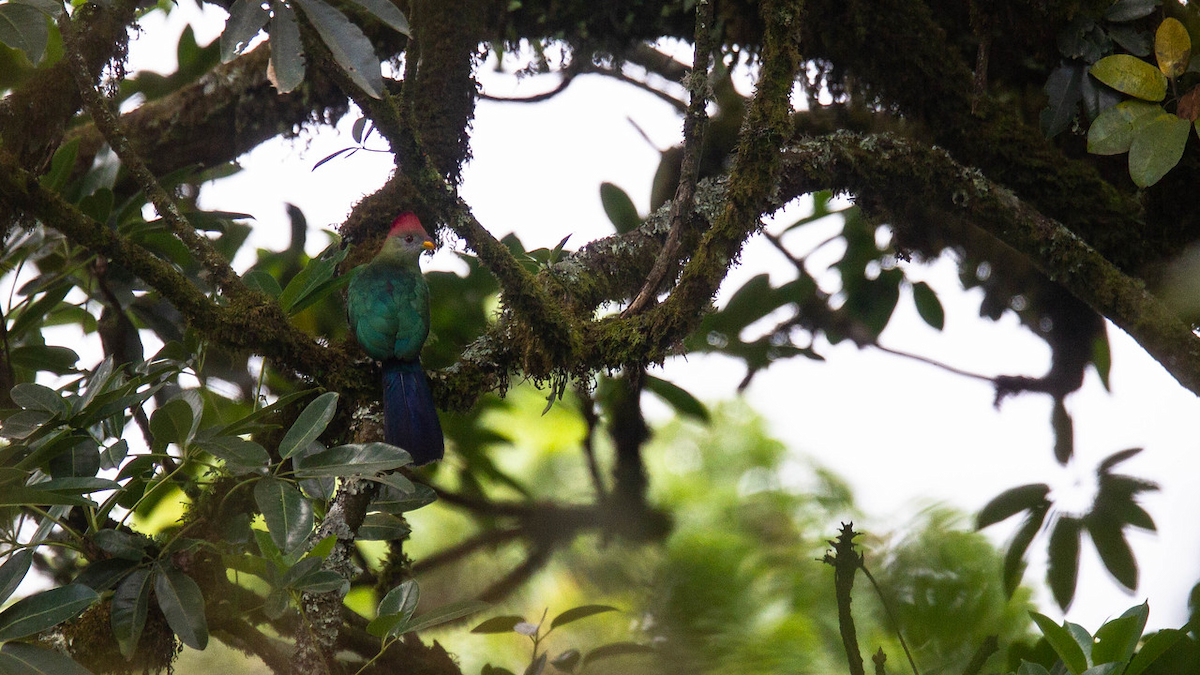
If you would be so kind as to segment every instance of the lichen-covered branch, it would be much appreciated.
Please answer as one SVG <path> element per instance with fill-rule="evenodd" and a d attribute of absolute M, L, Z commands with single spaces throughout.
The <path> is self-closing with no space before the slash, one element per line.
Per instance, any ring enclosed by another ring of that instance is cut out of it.
<path fill-rule="evenodd" d="M 887 135 L 838 134 L 796 142 L 787 153 L 781 184 L 781 197 L 788 198 L 819 189 L 831 189 L 853 193 L 867 203 L 882 203 L 890 214 L 916 219 L 933 211 L 949 214 L 985 229 L 1027 257 L 1043 273 L 1130 334 L 1186 388 L 1200 395 L 1200 341 L 1188 326 L 1145 288 L 1144 282 L 1125 273 L 1065 226 L 1041 213 L 977 170 L 959 165 L 947 152 Z"/>

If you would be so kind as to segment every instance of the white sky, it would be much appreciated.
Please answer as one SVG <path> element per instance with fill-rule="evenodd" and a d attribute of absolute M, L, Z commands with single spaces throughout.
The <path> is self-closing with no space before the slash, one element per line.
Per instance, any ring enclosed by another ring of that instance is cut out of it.
<path fill-rule="evenodd" d="M 1053 461 L 1049 399 L 1031 395 L 1009 399 L 999 411 L 992 408 L 992 390 L 987 384 L 874 350 L 819 344 L 826 363 L 797 360 L 777 364 L 757 377 L 745 396 L 790 446 L 849 479 L 868 518 L 858 527 L 878 532 L 903 526 L 925 507 L 944 501 L 972 513 L 1004 489 L 1031 482 L 1049 482 L 1064 493 L 1084 496 L 1097 462 L 1116 451 L 1140 445 L 1146 452 L 1121 466 L 1124 472 L 1158 481 L 1163 489 L 1143 501 L 1160 529 L 1157 536 L 1135 533 L 1132 539 L 1141 571 L 1141 588 L 1131 597 L 1119 590 L 1085 542 L 1078 598 L 1067 617 L 1094 631 L 1102 621 L 1149 597 L 1151 627 L 1178 627 L 1186 619 L 1186 593 L 1200 576 L 1200 491 L 1196 490 L 1200 469 L 1195 440 L 1200 401 L 1179 386 L 1123 332 L 1109 325 L 1113 359 L 1110 396 L 1091 371 L 1083 389 L 1067 400 L 1075 422 L 1077 458 L 1066 470 Z M 467 167 L 462 193 L 480 221 L 498 237 L 515 230 L 527 248 L 551 247 L 570 232 L 569 250 L 612 231 L 599 202 L 599 183 L 610 180 L 624 188 L 645 214 L 658 155 L 628 122 L 633 119 L 661 149 L 680 140 L 681 121 L 669 106 L 648 94 L 599 76 L 584 76 L 559 96 L 539 105 L 480 103 L 473 129 L 474 161 Z M 305 136 L 301 143 L 268 142 L 243 159 L 244 173 L 203 190 L 205 206 L 255 215 L 254 244 L 280 249 L 289 235 L 284 202 L 300 205 L 312 226 L 329 228 L 341 222 L 357 200 L 383 183 L 391 167 L 388 154 L 363 153 L 310 170 L 322 157 L 351 144 L 349 116 L 336 132 Z M 1007 314 L 998 324 L 977 318 L 979 294 L 961 291 L 952 262 L 944 259 L 929 267 L 904 266 L 911 278 L 928 280 L 946 307 L 946 330 L 939 333 L 923 325 L 906 293 L 881 343 L 983 374 L 1044 374 L 1050 351 Z M 709 402 L 729 398 L 745 372 L 738 362 L 713 355 L 672 360 L 660 374 Z M 195 15 L 192 3 L 183 3 L 165 23 L 159 12 L 143 20 L 145 39 L 130 50 L 133 66 L 172 71 L 174 50 L 162 51 L 160 38 L 173 46 L 185 13 Z M 757 273 L 768 271 L 780 282 L 790 278 L 788 266 L 766 241 L 754 239 L 722 290 L 723 296 Z M 548 85 L 533 80 L 512 88 L 512 77 L 491 75 L 484 73 L 488 93 L 527 96 Z M 224 14 L 211 9 L 193 22 L 201 45 L 216 37 L 223 25 Z M 1035 540 L 1027 582 L 1039 582 L 1044 574 L 1044 539 Z M 453 270 L 455 257 L 441 251 L 432 265 Z M 1015 522 L 988 530 L 1001 544 Z M 1048 593 L 1041 594 L 1043 611 L 1055 616 Z M 324 247 L 323 238 L 310 236 L 310 253 Z M 816 224 L 811 241 L 823 238 Z"/>

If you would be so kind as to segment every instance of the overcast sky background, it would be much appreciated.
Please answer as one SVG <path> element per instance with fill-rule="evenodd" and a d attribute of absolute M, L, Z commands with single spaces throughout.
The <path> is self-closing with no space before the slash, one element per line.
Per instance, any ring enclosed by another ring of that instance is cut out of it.
<path fill-rule="evenodd" d="M 1104 457 L 1129 447 L 1144 447 L 1146 452 L 1121 466 L 1122 472 L 1157 480 L 1163 488 L 1142 500 L 1158 525 L 1159 535 L 1133 532 L 1131 538 L 1141 570 L 1141 588 L 1131 596 L 1118 589 L 1085 541 L 1079 589 L 1068 618 L 1094 631 L 1104 620 L 1149 597 L 1151 627 L 1178 627 L 1187 618 L 1186 593 L 1200 576 L 1200 498 L 1196 432 L 1200 400 L 1179 386 L 1124 333 L 1109 324 L 1113 361 L 1110 395 L 1091 370 L 1083 389 L 1067 399 L 1075 424 L 1076 459 L 1064 470 L 1053 461 L 1049 398 L 1031 395 L 1010 399 L 998 410 L 992 407 L 993 389 L 985 383 L 875 350 L 818 343 L 824 364 L 801 359 L 779 363 L 758 375 L 744 396 L 797 455 L 796 470 L 784 480 L 802 481 L 808 457 L 848 478 L 867 517 L 855 525 L 879 533 L 903 526 L 930 504 L 947 503 L 972 513 L 1004 489 L 1031 482 L 1051 482 L 1058 494 L 1088 505 L 1095 467 Z M 498 237 L 516 231 L 527 248 L 552 247 L 569 233 L 568 251 L 612 232 L 599 200 L 599 183 L 611 181 L 626 189 L 644 215 L 660 150 L 681 140 L 681 120 L 672 108 L 651 95 L 600 76 L 582 76 L 563 93 L 540 105 L 479 103 L 472 138 L 474 159 L 467 168 L 461 192 L 479 220 Z M 201 204 L 208 208 L 251 213 L 256 219 L 251 245 L 280 250 L 288 238 L 284 203 L 300 205 L 312 227 L 333 229 L 356 202 L 383 183 L 391 169 L 390 154 L 361 152 L 311 170 L 320 159 L 351 144 L 352 114 L 334 132 L 304 133 L 299 141 L 270 141 L 243 158 L 241 175 L 204 187 Z M 929 281 L 946 307 L 946 329 L 939 333 L 921 322 L 906 292 L 880 343 L 985 375 L 1010 374 L 1042 375 L 1049 366 L 1049 349 L 1008 314 L 995 323 L 977 318 L 980 293 L 961 291 L 953 261 L 944 258 L 929 266 L 903 264 L 911 279 Z M 155 11 L 142 21 L 143 35 L 131 48 L 131 69 L 174 70 L 174 42 L 185 21 L 191 21 L 201 45 L 215 39 L 223 27 L 225 13 L 184 2 L 168 18 Z M 657 374 L 712 402 L 732 398 L 745 370 L 730 358 L 703 355 L 674 359 Z M 791 278 L 790 266 L 761 236 L 752 241 L 720 293 L 722 298 L 751 276 L 767 271 L 778 284 Z M 519 82 L 509 74 L 492 74 L 493 58 L 482 73 L 487 93 L 528 96 L 553 86 L 553 77 Z M 809 225 L 788 241 L 801 253 L 836 231 L 836 223 Z M 1042 587 L 1045 541 L 1036 539 L 1026 581 Z M 813 257 L 812 271 L 839 258 L 841 250 L 832 244 Z M 427 268 L 458 269 L 455 256 L 441 250 Z M 1016 522 L 988 528 L 993 541 L 1003 544 Z M 1045 590 L 1038 595 L 1044 612 L 1057 616 Z M 325 237 L 309 236 L 310 254 L 325 246 Z M 650 400 L 650 413 L 661 419 L 668 411 Z M 653 147 L 636 131 L 630 119 L 648 134 Z M 236 260 L 243 270 L 251 258 Z"/>

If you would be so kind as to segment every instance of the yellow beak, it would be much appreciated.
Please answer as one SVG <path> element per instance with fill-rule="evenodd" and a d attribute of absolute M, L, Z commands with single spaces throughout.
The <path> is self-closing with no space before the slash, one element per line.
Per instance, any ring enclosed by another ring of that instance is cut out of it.
<path fill-rule="evenodd" d="M 432 250 L 436 248 L 434 241 L 427 240 L 422 243 L 423 248 L 427 250 Z"/>

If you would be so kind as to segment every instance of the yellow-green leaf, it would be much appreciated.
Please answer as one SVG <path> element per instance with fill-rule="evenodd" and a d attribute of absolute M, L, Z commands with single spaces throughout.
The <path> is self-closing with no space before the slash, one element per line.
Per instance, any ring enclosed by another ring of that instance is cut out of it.
<path fill-rule="evenodd" d="M 1166 76 L 1148 63 L 1128 54 L 1116 54 L 1101 59 L 1091 67 L 1090 73 L 1103 83 L 1121 92 L 1140 99 L 1157 102 L 1165 98 L 1167 83 Z"/>
<path fill-rule="evenodd" d="M 1089 130 L 1087 149 L 1090 153 L 1102 155 L 1112 155 L 1128 152 L 1133 139 L 1135 129 L 1155 116 L 1166 114 L 1161 106 L 1138 100 L 1127 100 L 1104 111 L 1094 120 Z"/>
<path fill-rule="evenodd" d="M 1190 58 L 1191 44 L 1187 30 L 1181 22 L 1173 18 L 1167 18 L 1160 24 L 1155 37 L 1155 51 L 1159 69 L 1168 77 L 1177 77 L 1185 72 Z"/>
<path fill-rule="evenodd" d="M 1135 130 L 1129 153 L 1129 166 L 1130 176 L 1139 187 L 1147 187 L 1156 183 L 1171 169 L 1178 163 L 1182 156 L 1192 124 L 1188 120 L 1182 119 L 1173 114 L 1165 113 L 1150 120 Z"/>

